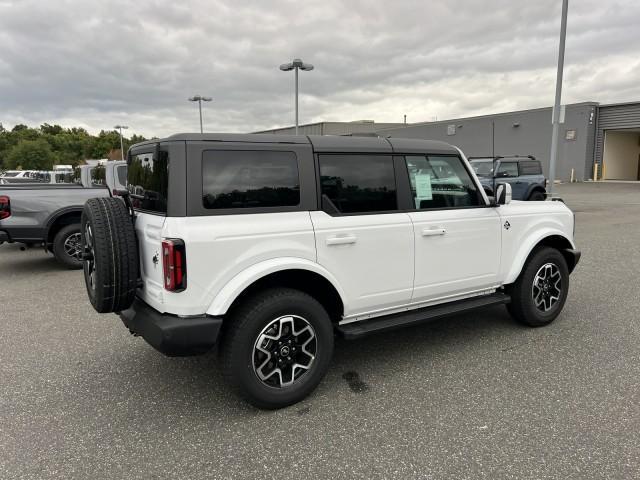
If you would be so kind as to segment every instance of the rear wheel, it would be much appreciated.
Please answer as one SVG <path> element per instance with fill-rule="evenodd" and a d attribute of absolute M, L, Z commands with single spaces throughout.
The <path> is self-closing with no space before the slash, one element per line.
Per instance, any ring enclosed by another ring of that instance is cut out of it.
<path fill-rule="evenodd" d="M 123 311 L 131 306 L 135 297 L 138 274 L 138 255 L 134 228 L 129 213 L 122 200 L 114 198 L 95 198 L 87 201 L 82 214 L 81 226 L 84 276 L 87 292 L 94 309 L 100 313 Z"/>
<path fill-rule="evenodd" d="M 543 326 L 552 322 L 560 313 L 566 301 L 569 285 L 569 274 L 566 261 L 562 253 L 553 248 L 543 247 L 534 252 L 530 257 L 525 265 L 521 274 L 509 290 L 511 297 L 511 302 L 507 307 L 512 317 L 524 324 L 534 327 Z"/>
<path fill-rule="evenodd" d="M 54 238 L 53 245 L 53 252 L 55 259 L 69 269 L 78 269 L 82 268 L 81 230 L 79 224 L 72 224 L 64 227 L 58 231 Z"/>
<path fill-rule="evenodd" d="M 266 290 L 249 299 L 228 318 L 229 325 L 221 345 L 224 375 L 231 386 L 250 403 L 260 408 L 273 409 L 284 407 L 300 401 L 314 390 L 327 372 L 333 351 L 333 327 L 325 310 L 315 299 L 300 291 L 282 288 Z"/>

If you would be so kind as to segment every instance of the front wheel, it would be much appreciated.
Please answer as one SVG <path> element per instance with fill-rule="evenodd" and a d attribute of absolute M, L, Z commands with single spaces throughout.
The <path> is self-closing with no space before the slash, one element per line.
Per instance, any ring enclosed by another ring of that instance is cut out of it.
<path fill-rule="evenodd" d="M 300 401 L 314 390 L 327 372 L 333 351 L 333 327 L 325 309 L 311 296 L 293 289 L 278 288 L 264 291 L 249 299 L 230 316 L 221 348 L 224 374 L 231 386 L 250 403 L 259 408 L 272 409 L 284 407 Z"/>
<path fill-rule="evenodd" d="M 556 249 L 548 247 L 543 247 L 534 252 L 529 258 L 516 282 L 508 289 L 511 296 L 511 302 L 507 307 L 511 315 L 518 321 L 528 326 L 537 327 L 549 324 L 559 315 L 566 301 L 569 287 L 569 273 L 566 261 L 562 253 Z"/>
<path fill-rule="evenodd" d="M 544 201 L 546 197 L 545 198 L 545 193 L 539 190 L 535 190 L 537 191 L 532 192 L 527 200 L 532 201 Z"/>

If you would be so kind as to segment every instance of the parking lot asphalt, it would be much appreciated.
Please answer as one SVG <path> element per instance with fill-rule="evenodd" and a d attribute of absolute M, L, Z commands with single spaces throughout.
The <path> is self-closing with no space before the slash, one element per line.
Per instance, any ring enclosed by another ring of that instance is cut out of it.
<path fill-rule="evenodd" d="M 640 479 L 640 184 L 582 184 L 560 185 L 559 192 L 577 214 L 576 240 L 584 256 L 571 278 L 571 290 L 563 314 L 548 328 L 530 329 L 515 324 L 502 307 L 436 321 L 431 324 L 350 342 L 338 339 L 330 372 L 314 394 L 299 404 L 274 412 L 257 411 L 232 395 L 223 382 L 215 352 L 200 357 L 167 358 L 127 331 L 115 315 L 97 315 L 87 300 L 81 272 L 63 270 L 39 249 L 22 252 L 14 245 L 0 245 L 0 479 L 84 478 L 395 478 Z"/>

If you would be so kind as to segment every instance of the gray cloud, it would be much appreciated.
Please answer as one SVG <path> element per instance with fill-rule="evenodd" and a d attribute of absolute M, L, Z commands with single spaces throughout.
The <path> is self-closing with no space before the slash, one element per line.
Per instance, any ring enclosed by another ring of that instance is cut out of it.
<path fill-rule="evenodd" d="M 297 56 L 316 65 L 315 71 L 301 74 L 301 121 L 373 119 L 380 121 L 400 121 L 406 112 L 410 122 L 549 105 L 553 101 L 560 7 L 559 0 L 544 0 L 535 2 L 451 0 L 433 1 L 332 0 L 299 2 L 286 0 L 254 1 L 120 1 L 70 0 L 53 2 L 0 0 L 0 122 L 11 127 L 14 123 L 84 125 L 93 132 L 120 123 L 129 123 L 132 132 L 161 136 L 180 131 L 197 130 L 197 108 L 185 99 L 196 92 L 213 96 L 214 102 L 205 106 L 205 124 L 209 131 L 249 131 L 291 124 L 293 75 L 280 72 L 276 66 Z M 610 1 L 587 0 L 571 2 L 563 102 L 590 101 L 612 102 L 640 99 L 640 30 L 637 26 L 640 6 L 636 0 Z"/>

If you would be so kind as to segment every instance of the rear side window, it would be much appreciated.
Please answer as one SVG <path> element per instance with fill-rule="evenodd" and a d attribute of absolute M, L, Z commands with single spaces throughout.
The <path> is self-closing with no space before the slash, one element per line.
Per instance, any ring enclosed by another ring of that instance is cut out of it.
<path fill-rule="evenodd" d="M 204 151 L 202 165 L 203 193 L 203 206 L 208 209 L 291 207 L 300 205 L 300 185 L 297 158 L 294 152 L 272 151 Z"/>
<path fill-rule="evenodd" d="M 380 155 L 346 154 L 338 155 L 319 155 L 319 164 L 323 199 L 328 198 L 340 213 L 359 213 L 392 211 L 397 209 L 397 201 L 395 177 L 392 157 Z"/>
<path fill-rule="evenodd" d="M 520 169 L 521 175 L 541 175 L 542 173 L 541 164 L 537 161 L 524 161 L 520 163 Z"/>
<path fill-rule="evenodd" d="M 159 151 L 157 157 L 154 152 L 133 154 L 129 160 L 127 178 L 127 187 L 130 194 L 131 201 L 134 208 L 154 213 L 167 214 L 168 173 L 169 159 L 167 151 Z"/>

